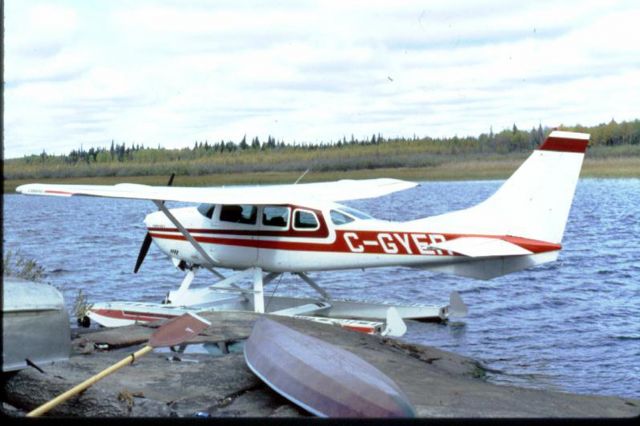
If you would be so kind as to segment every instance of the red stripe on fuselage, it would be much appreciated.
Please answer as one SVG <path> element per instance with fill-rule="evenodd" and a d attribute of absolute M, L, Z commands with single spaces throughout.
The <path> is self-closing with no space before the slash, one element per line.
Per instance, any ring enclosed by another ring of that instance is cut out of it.
<path fill-rule="evenodd" d="M 283 241 L 279 239 L 260 239 L 265 236 L 274 237 L 291 238 L 291 234 L 287 232 L 265 235 L 259 231 L 205 230 L 209 234 L 221 234 L 225 237 L 201 236 L 192 236 L 200 243 L 268 249 L 299 251 L 376 254 L 421 255 L 457 255 L 454 253 L 442 250 L 430 249 L 428 245 L 464 237 L 480 237 L 500 239 L 517 245 L 535 253 L 539 253 L 560 250 L 562 245 L 536 240 L 511 236 L 447 234 L 408 232 L 360 231 L 336 230 L 336 240 L 330 241 L 320 237 L 317 242 Z M 186 241 L 186 238 L 175 229 L 160 228 L 165 232 L 175 232 L 171 234 L 167 234 L 150 231 L 152 238 Z M 189 233 L 205 233 L 195 229 L 189 229 Z M 233 235 L 246 237 L 254 236 L 257 238 L 232 238 Z"/>
<path fill-rule="evenodd" d="M 521 247 L 534 253 L 541 253 L 551 251 L 556 251 L 561 249 L 563 247 L 559 244 L 525 238 L 510 236 L 498 237 L 505 241 L 512 243 Z"/>

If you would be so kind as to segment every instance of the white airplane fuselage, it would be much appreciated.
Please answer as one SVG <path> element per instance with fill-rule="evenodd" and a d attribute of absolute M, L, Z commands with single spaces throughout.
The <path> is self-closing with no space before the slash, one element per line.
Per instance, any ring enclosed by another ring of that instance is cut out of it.
<path fill-rule="evenodd" d="M 441 233 L 414 222 L 397 222 L 374 219 L 359 211 L 336 203 L 308 206 L 281 205 L 261 206 L 205 205 L 171 209 L 172 213 L 217 264 L 211 266 L 236 269 L 258 267 L 271 272 L 298 272 L 395 266 L 432 268 L 464 262 L 470 259 L 450 251 L 432 247 L 432 245 L 463 236 L 462 234 Z M 193 264 L 207 263 L 203 257 L 162 212 L 153 212 L 146 217 L 145 223 L 155 244 L 168 256 Z M 502 236 L 481 236 L 515 242 L 537 254 L 542 253 L 557 254 L 560 245 L 530 239 Z M 245 217 L 238 215 L 229 217 L 228 211 L 244 209 Z M 280 214 L 279 223 L 275 224 L 273 218 L 269 219 L 269 212 Z"/>

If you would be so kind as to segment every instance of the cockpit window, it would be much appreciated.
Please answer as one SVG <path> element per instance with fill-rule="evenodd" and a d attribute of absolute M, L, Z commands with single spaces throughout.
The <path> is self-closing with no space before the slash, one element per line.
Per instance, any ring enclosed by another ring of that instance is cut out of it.
<path fill-rule="evenodd" d="M 257 217 L 257 207 L 252 205 L 222 205 L 220 213 L 220 221 L 231 222 L 235 223 L 248 224 L 255 224 Z"/>
<path fill-rule="evenodd" d="M 373 217 L 363 212 L 350 207 L 345 206 L 341 206 L 340 210 L 345 213 L 359 219 L 373 219 Z"/>
<path fill-rule="evenodd" d="M 335 210 L 331 210 L 330 212 L 330 216 L 332 221 L 334 225 L 341 225 L 349 223 L 353 221 L 354 221 L 354 219 L 342 213 Z"/>
<path fill-rule="evenodd" d="M 204 216 L 210 219 L 212 218 L 215 209 L 215 205 L 213 204 L 200 204 L 197 209 Z"/>
<path fill-rule="evenodd" d="M 282 227 L 287 227 L 289 219 L 289 208 L 281 206 L 265 206 L 263 209 L 262 220 L 262 224 L 267 226 Z"/>

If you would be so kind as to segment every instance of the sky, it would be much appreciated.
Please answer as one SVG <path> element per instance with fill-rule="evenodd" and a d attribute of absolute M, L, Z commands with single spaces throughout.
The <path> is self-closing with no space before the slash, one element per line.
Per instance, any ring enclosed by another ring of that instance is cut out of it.
<path fill-rule="evenodd" d="M 239 141 L 244 135 L 265 141 L 269 135 L 287 143 L 326 142 L 381 134 L 386 137 L 430 136 L 435 137 L 472 136 L 513 127 L 529 129 L 535 126 L 588 125 L 640 118 L 640 4 L 636 1 L 321 1 L 118 1 L 55 1 L 5 0 L 4 49 L 4 158 L 42 153 L 63 154 L 82 147 L 109 147 L 111 142 L 170 148 L 192 146 L 195 141 Z"/>

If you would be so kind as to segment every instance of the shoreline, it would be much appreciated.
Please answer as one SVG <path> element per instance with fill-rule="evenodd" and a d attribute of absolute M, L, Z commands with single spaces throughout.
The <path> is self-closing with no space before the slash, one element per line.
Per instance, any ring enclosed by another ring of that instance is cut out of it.
<path fill-rule="evenodd" d="M 328 181 L 343 179 L 362 179 L 386 177 L 412 181 L 450 181 L 473 180 L 499 180 L 508 178 L 524 160 L 519 158 L 511 158 L 503 160 L 475 160 L 451 162 L 429 167 L 394 168 L 363 169 L 340 171 L 314 172 L 312 169 L 301 181 L 302 183 Z M 267 172 L 225 173 L 194 176 L 184 175 L 176 175 L 175 186 L 209 186 L 294 183 L 303 173 L 302 172 Z M 17 186 L 28 183 L 45 183 L 107 185 L 125 182 L 152 185 L 166 185 L 167 175 L 150 175 L 148 176 L 106 176 L 51 178 L 4 179 L 3 184 L 3 193 L 14 193 Z M 640 178 L 640 157 L 611 157 L 607 158 L 585 158 L 580 178 Z"/>
<path fill-rule="evenodd" d="M 352 352 L 385 373 L 407 394 L 419 417 L 436 418 L 539 418 L 634 417 L 640 415 L 640 400 L 624 397 L 589 395 L 489 383 L 485 378 L 486 368 L 474 359 L 432 347 L 410 343 L 394 338 L 373 336 L 294 318 L 272 317 L 283 324 Z M 52 410 L 51 415 L 69 417 L 195 417 L 303 417 L 309 417 L 308 413 L 277 394 L 260 381 L 246 366 L 241 349 L 218 355 L 204 352 L 177 353 L 166 350 L 156 350 L 135 363 L 95 384 L 73 400 Z M 13 417 L 21 417 L 24 413 L 117 361 L 147 340 L 158 323 L 107 329 L 88 329 L 72 336 L 72 354 L 69 361 L 43 367 L 47 374 L 42 374 L 31 368 L 19 371 L 5 381 L 2 411 Z M 245 312 L 210 312 L 202 315 L 213 324 L 194 339 L 194 343 L 211 345 L 236 344 L 249 337 L 258 314 Z"/>

